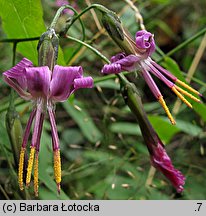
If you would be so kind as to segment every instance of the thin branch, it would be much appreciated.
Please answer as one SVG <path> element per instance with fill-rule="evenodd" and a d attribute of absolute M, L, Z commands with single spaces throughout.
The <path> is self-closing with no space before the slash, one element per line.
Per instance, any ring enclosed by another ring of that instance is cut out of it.
<path fill-rule="evenodd" d="M 201 58 L 205 50 L 206 46 L 206 34 L 205 34 L 196 53 L 191 65 L 188 71 L 187 78 L 186 76 L 186 81 L 189 83 L 195 72 Z"/>
<path fill-rule="evenodd" d="M 81 44 L 85 46 L 91 50 L 102 59 L 107 63 L 110 63 L 110 61 L 102 54 L 96 49 L 91 46 L 88 44 L 76 38 L 69 36 L 66 35 L 65 38 L 72 40 Z"/>
<path fill-rule="evenodd" d="M 96 13 L 94 9 L 91 9 L 91 13 L 95 22 L 97 27 L 100 32 L 102 28 L 98 19 Z M 90 0 L 85 0 L 88 6 L 91 6 L 91 4 Z"/>
<path fill-rule="evenodd" d="M 205 27 L 204 29 L 200 30 L 200 31 L 190 38 L 186 40 L 182 43 L 180 44 L 176 47 L 166 54 L 166 56 L 170 56 L 177 52 L 188 45 L 189 44 L 195 40 L 199 37 L 203 35 L 204 33 L 205 35 L 206 29 Z M 163 58 L 160 60 L 159 61 L 163 60 Z"/>
<path fill-rule="evenodd" d="M 196 69 L 203 54 L 206 47 L 206 32 L 201 42 L 197 51 L 190 67 L 186 76 L 185 80 L 189 83 L 190 83 L 191 79 L 192 79 Z M 172 112 L 176 115 L 179 112 L 181 104 L 182 104 L 180 100 L 178 98 L 176 101 Z"/>
<path fill-rule="evenodd" d="M 40 37 L 33 37 L 29 38 L 16 38 L 6 39 L 2 39 L 1 38 L 0 43 L 14 43 L 25 42 L 39 40 Z"/>
<path fill-rule="evenodd" d="M 130 9 L 134 10 L 137 23 L 138 21 L 140 25 L 140 27 L 143 31 L 144 30 L 146 29 L 144 25 L 144 23 L 142 15 L 141 15 L 139 10 L 134 4 L 131 0 L 123 0 L 132 8 Z"/>

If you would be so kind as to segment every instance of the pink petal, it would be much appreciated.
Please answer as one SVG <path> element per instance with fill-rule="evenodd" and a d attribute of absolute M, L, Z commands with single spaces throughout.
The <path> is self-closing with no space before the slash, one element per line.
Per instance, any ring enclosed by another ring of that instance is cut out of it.
<path fill-rule="evenodd" d="M 40 67 L 35 67 L 25 68 L 25 71 L 27 82 L 28 87 L 27 87 L 32 96 L 36 98 L 39 97 L 47 97 L 49 94 L 49 89 L 51 78 L 51 72 L 47 66 L 44 66 Z"/>
<path fill-rule="evenodd" d="M 25 129 L 23 138 L 22 147 L 25 148 L 26 148 L 26 146 L 28 142 L 29 137 L 31 128 L 33 121 L 34 117 L 36 114 L 36 109 L 31 112 L 31 113 Z"/>
<path fill-rule="evenodd" d="M 111 58 L 112 62 L 111 64 L 104 65 L 103 70 L 102 68 L 102 73 L 108 74 L 113 73 L 118 73 L 122 71 L 134 71 L 138 69 L 139 59 L 140 58 L 135 55 L 129 55 L 125 57 L 124 56 L 121 52 L 120 54 L 115 56 Z M 122 57 L 124 58 L 121 58 Z M 118 61 L 115 61 L 116 60 Z"/>
<path fill-rule="evenodd" d="M 185 183 L 185 178 L 181 172 L 179 170 L 175 169 L 172 163 L 163 146 L 163 145 L 159 139 L 159 141 L 157 145 L 157 147 L 153 147 L 153 152 L 151 155 L 151 159 L 152 165 L 164 174 L 167 178 L 173 185 L 179 193 L 183 191 L 184 189 L 183 187 Z"/>
<path fill-rule="evenodd" d="M 60 7 L 65 5 L 69 5 L 69 2 L 66 0 L 56 0 L 55 4 L 56 4 L 57 7 Z M 63 12 L 63 13 L 71 15 L 74 15 L 74 12 L 72 10 L 68 9 L 64 9 Z M 71 5 L 74 7 L 74 4 Z"/>
<path fill-rule="evenodd" d="M 82 67 L 78 66 L 72 67 L 66 67 L 55 65 L 52 77 L 50 88 L 50 97 L 55 101 L 65 101 L 70 95 L 73 92 L 74 88 L 74 80 L 78 78 L 82 78 L 83 71 Z"/>
<path fill-rule="evenodd" d="M 152 60 L 151 59 L 151 64 L 158 70 L 163 73 L 174 82 L 178 81 L 177 80 L 177 77 L 176 77 L 167 70 L 166 69 L 162 67 L 154 61 Z"/>
<path fill-rule="evenodd" d="M 44 118 L 43 109 L 44 101 L 42 99 L 38 99 L 37 101 L 37 105 L 35 119 L 33 132 L 32 137 L 31 143 L 31 147 L 35 147 L 38 152 L 40 144 L 40 139 L 42 131 L 43 122 Z"/>
<path fill-rule="evenodd" d="M 163 74 L 155 67 L 149 62 L 147 65 L 149 66 L 150 70 L 151 74 L 152 73 L 161 80 L 170 88 L 172 88 L 174 85 L 174 83 L 173 83 L 164 76 L 164 74 Z"/>
<path fill-rule="evenodd" d="M 25 58 L 23 58 L 20 62 L 10 69 L 3 73 L 4 77 L 8 77 L 6 78 L 11 79 L 14 81 L 14 79 L 16 83 L 20 86 L 21 86 L 22 89 L 26 89 L 27 85 L 25 76 L 24 69 L 27 67 L 32 67 L 33 65 L 31 61 Z"/>
<path fill-rule="evenodd" d="M 145 30 L 141 30 L 136 33 L 136 45 L 139 50 L 140 48 L 140 52 L 141 52 L 141 48 L 143 53 L 145 49 L 146 55 L 147 53 L 146 57 L 150 56 L 155 50 L 155 44 L 153 36 L 150 32 L 148 32 Z"/>
<path fill-rule="evenodd" d="M 150 74 L 147 70 L 147 66 L 143 63 L 140 65 L 142 66 L 142 70 L 141 73 L 148 86 L 153 94 L 156 98 L 156 99 L 160 99 L 158 98 L 162 95 L 159 89 L 153 79 Z"/>
<path fill-rule="evenodd" d="M 107 74 L 117 74 L 121 72 L 122 72 L 122 68 L 120 64 L 116 63 L 111 63 L 113 64 L 108 64 L 104 65 L 101 71 L 102 73 Z"/>
<path fill-rule="evenodd" d="M 74 88 L 75 90 L 81 88 L 92 88 L 94 84 L 93 79 L 93 78 L 89 76 L 89 77 L 80 78 L 76 78 L 74 81 Z"/>
<path fill-rule="evenodd" d="M 55 114 L 52 108 L 50 107 L 48 110 L 49 118 L 51 127 L 52 139 L 53 151 L 55 151 L 59 149 L 60 149 L 59 140 L 57 128 L 55 120 Z"/>
<path fill-rule="evenodd" d="M 25 67 L 29 67 L 33 66 L 32 62 L 25 58 L 23 58 L 19 63 L 10 69 L 8 70 L 3 73 L 4 79 L 5 82 L 17 92 L 20 96 L 26 100 L 30 100 L 31 99 L 31 95 L 26 91 L 27 87 L 27 83 L 25 73 Z"/>
<path fill-rule="evenodd" d="M 120 53 L 116 55 L 111 57 L 111 63 L 113 63 L 117 61 L 126 57 L 126 54 L 124 53 Z"/>
<path fill-rule="evenodd" d="M 8 78 L 10 77 L 4 76 L 4 81 L 18 93 L 23 99 L 27 100 L 31 100 L 32 97 L 31 94 L 24 90 L 19 84 L 20 83 L 15 82 L 15 80 Z"/>

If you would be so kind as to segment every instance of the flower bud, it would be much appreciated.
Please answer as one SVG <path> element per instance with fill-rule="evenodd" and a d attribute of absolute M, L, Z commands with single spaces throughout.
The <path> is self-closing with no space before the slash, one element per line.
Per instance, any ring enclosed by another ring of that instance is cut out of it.
<path fill-rule="evenodd" d="M 38 62 L 39 66 L 48 66 L 51 71 L 53 71 L 54 65 L 56 65 L 56 63 L 58 55 L 58 51 L 59 41 L 58 37 L 55 32 L 53 28 L 49 28 L 46 32 L 41 35 L 37 48 L 38 52 Z"/>
<path fill-rule="evenodd" d="M 121 22 L 117 15 L 113 12 L 111 11 L 107 12 L 101 11 L 102 13 L 102 23 L 109 35 L 114 41 L 122 50 L 124 52 L 127 54 L 129 54 L 134 53 L 133 48 L 133 44 L 132 46 L 129 39 L 128 41 L 128 38 L 121 24 Z"/>
<path fill-rule="evenodd" d="M 121 89 L 124 100 L 125 99 L 126 103 L 137 118 L 141 131 L 149 152 L 150 153 L 151 163 L 152 165 L 165 175 L 165 176 L 171 183 L 176 189 L 178 193 L 181 193 L 184 189 L 183 187 L 185 183 L 185 178 L 181 172 L 179 170 L 175 169 L 170 158 L 167 154 L 166 149 L 165 151 L 164 145 L 160 139 L 152 126 L 149 121 L 144 110 L 141 99 L 138 93 L 138 91 L 134 84 L 129 83 L 128 81 L 122 80 L 121 81 L 122 88 Z"/>

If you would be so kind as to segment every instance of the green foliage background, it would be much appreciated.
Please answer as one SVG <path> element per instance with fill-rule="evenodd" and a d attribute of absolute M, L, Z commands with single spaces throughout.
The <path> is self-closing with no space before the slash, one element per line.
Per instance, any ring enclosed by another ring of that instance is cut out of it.
<path fill-rule="evenodd" d="M 71 40 L 60 39 L 61 47 L 58 64 L 80 65 L 84 67 L 85 75 L 92 75 L 95 79 L 95 89 L 79 90 L 65 103 L 57 104 L 56 109 L 57 122 L 61 145 L 62 165 L 62 190 L 60 196 L 57 195 L 53 174 L 51 139 L 49 122 L 45 122 L 41 143 L 39 173 L 40 183 L 39 199 L 147 199 L 151 200 L 176 199 L 206 199 L 206 162 L 205 149 L 206 135 L 205 131 L 206 115 L 206 105 L 193 103 L 195 109 L 191 110 L 179 102 L 176 98 L 161 82 L 157 82 L 165 98 L 177 121 L 175 127 L 170 124 L 163 110 L 153 97 L 141 77 L 134 74 L 129 75 L 129 79 L 133 81 L 139 88 L 147 113 L 152 124 L 164 143 L 176 167 L 182 171 L 186 177 L 185 191 L 182 195 L 176 194 L 174 189 L 161 173 L 156 172 L 152 179 L 148 177 L 150 166 L 149 155 L 138 126 L 133 115 L 125 104 L 120 93 L 118 80 L 113 77 L 103 77 L 100 72 L 104 63 L 99 57 L 89 50 L 83 47 L 75 54 L 79 45 Z M 204 31 L 206 25 L 205 6 L 205 0 L 192 1 L 186 0 L 175 1 L 169 0 L 147 0 L 135 2 L 142 15 L 147 29 L 154 33 L 157 44 L 159 48 L 153 57 L 178 77 L 184 80 L 196 55 L 204 36 L 203 33 L 191 42 L 187 41 L 200 32 Z M 0 0 L 0 40 L 39 37 L 46 29 L 55 14 L 57 8 L 52 0 Z M 1 75 L 0 80 L 0 199 L 35 199 L 32 187 L 22 193 L 18 188 L 17 173 L 12 150 L 5 126 L 5 116 L 9 101 L 10 88 L 3 82 Z M 86 41 L 109 58 L 120 51 L 103 30 L 98 28 L 98 23 L 94 19 L 92 14 L 88 12 L 81 18 L 86 27 Z M 123 24 L 133 36 L 139 28 L 133 12 L 125 1 L 97 1 L 93 0 L 92 3 L 100 3 L 119 14 Z M 196 66 L 191 85 L 200 91 L 204 95 L 206 87 L 205 64 L 206 56 L 204 52 L 199 56 L 200 60 Z M 16 63 L 24 57 L 30 58 L 37 66 L 37 40 L 17 43 Z M 0 47 L 0 71 L 2 72 L 12 67 L 12 43 L 1 42 Z M 32 105 L 25 102 L 16 95 L 15 103 L 23 128 L 27 122 Z M 82 35 L 80 24 L 76 22 L 69 31 L 69 35 L 81 39 Z M 86 1 L 77 1 L 76 10 L 79 12 L 87 6 Z M 58 30 L 63 28 L 68 15 L 64 14 L 58 22 Z M 181 44 L 186 41 L 186 45 L 179 49 L 175 50 Z M 171 50 L 175 52 L 165 58 L 164 54 L 171 54 Z M 101 18 L 100 14 L 96 13 L 97 18 Z M 150 179 L 150 185 L 147 184 Z"/>

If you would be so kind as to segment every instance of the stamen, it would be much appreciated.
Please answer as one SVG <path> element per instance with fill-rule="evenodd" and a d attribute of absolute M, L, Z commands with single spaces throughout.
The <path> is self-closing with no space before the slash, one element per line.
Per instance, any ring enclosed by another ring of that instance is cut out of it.
<path fill-rule="evenodd" d="M 29 186 L 31 180 L 31 176 L 33 164 L 35 151 L 35 147 L 31 147 L 29 160 L 28 161 L 27 173 L 26 180 L 26 185 Z"/>
<path fill-rule="evenodd" d="M 200 95 L 201 95 L 199 92 L 187 84 L 178 79 L 177 78 L 176 83 L 177 83 L 181 85 L 182 86 L 195 94 Z"/>
<path fill-rule="evenodd" d="M 39 188 L 38 183 L 38 152 L 36 152 L 34 164 L 34 191 L 36 198 L 38 195 L 38 186 Z"/>
<path fill-rule="evenodd" d="M 183 95 L 181 95 L 181 92 L 180 94 L 174 85 L 172 88 L 171 88 L 174 93 L 185 103 L 188 107 L 192 108 L 192 106 L 190 102 L 186 99 L 185 99 Z"/>
<path fill-rule="evenodd" d="M 55 150 L 54 153 L 54 172 L 55 180 L 57 184 L 58 193 L 60 193 L 60 189 L 61 177 L 61 161 L 60 154 L 60 150 L 58 149 L 59 150 Z"/>
<path fill-rule="evenodd" d="M 24 189 L 23 182 L 23 175 L 24 161 L 25 152 L 25 148 L 21 148 L 19 160 L 19 164 L 18 175 L 18 179 L 20 190 L 23 190 Z"/>
<path fill-rule="evenodd" d="M 199 99 L 188 92 L 179 87 L 175 85 L 175 88 L 181 93 L 187 96 L 193 100 L 197 102 L 200 102 L 200 99 Z"/>
<path fill-rule="evenodd" d="M 158 100 L 161 105 L 165 111 L 170 121 L 174 126 L 176 123 L 170 111 L 169 110 L 169 109 L 166 104 L 163 98 L 163 96 L 160 96 Z"/>

